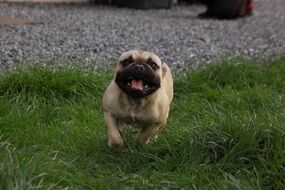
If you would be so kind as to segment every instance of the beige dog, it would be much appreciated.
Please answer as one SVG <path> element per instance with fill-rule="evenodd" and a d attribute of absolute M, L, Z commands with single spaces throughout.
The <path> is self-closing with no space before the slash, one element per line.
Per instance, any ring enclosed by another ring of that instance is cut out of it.
<path fill-rule="evenodd" d="M 103 99 L 103 108 L 106 125 L 108 129 L 108 135 L 109 139 L 108 144 L 109 148 L 116 151 L 121 149 L 123 145 L 122 134 L 122 126 L 125 122 L 142 129 L 135 139 L 135 142 L 139 144 L 147 143 L 155 139 L 160 129 L 161 129 L 166 125 L 170 106 L 173 96 L 173 81 L 170 69 L 158 56 L 151 52 L 136 50 L 132 50 L 122 54 L 115 65 L 115 74 L 114 78 L 106 90 Z"/>

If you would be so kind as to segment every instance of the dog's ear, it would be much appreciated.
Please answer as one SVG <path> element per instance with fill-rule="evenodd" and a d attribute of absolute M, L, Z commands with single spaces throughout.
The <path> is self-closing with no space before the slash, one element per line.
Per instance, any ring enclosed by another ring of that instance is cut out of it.
<path fill-rule="evenodd" d="M 115 74 L 119 69 L 120 65 L 120 64 L 118 60 L 116 60 L 112 65 L 112 69 Z"/>
<path fill-rule="evenodd" d="M 160 58 L 162 70 L 162 77 L 164 77 L 167 71 L 167 68 L 165 62 L 164 63 L 163 59 Z"/>

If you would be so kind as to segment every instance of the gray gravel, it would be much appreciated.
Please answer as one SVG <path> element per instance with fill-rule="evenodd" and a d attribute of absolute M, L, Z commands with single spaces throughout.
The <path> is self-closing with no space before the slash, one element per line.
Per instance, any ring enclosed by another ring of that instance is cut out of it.
<path fill-rule="evenodd" d="M 145 11 L 105 6 L 97 6 L 90 4 L 81 5 L 59 4 L 10 4 L 4 3 L 0 4 L 0 16 L 11 16 L 21 18 L 28 18 L 44 22 L 43 24 L 33 25 L 0 26 L 0 62 L 2 67 L 8 67 L 12 65 L 19 64 L 24 60 L 47 59 L 54 58 L 59 59 L 63 62 L 78 60 L 82 63 L 98 65 L 113 63 L 119 54 L 130 49 L 140 49 L 152 51 L 161 56 L 174 69 L 183 70 L 189 66 L 195 67 L 199 65 L 212 63 L 225 56 L 240 56 L 251 59 L 260 58 L 266 58 L 285 53 L 285 0 L 255 0 L 254 16 L 233 20 L 197 19 L 197 14 L 204 11 L 206 7 L 199 5 L 176 6 L 169 10 L 149 10 Z"/>

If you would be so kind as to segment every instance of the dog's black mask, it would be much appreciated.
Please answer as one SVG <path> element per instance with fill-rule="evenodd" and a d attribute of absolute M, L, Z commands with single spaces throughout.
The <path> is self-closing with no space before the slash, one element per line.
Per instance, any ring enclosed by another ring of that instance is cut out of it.
<path fill-rule="evenodd" d="M 133 98 L 143 98 L 150 95 L 160 88 L 160 79 L 150 67 L 145 64 L 133 64 L 126 67 L 122 70 L 117 72 L 116 76 L 115 81 L 117 84 L 122 90 L 124 92 L 129 96 Z"/>

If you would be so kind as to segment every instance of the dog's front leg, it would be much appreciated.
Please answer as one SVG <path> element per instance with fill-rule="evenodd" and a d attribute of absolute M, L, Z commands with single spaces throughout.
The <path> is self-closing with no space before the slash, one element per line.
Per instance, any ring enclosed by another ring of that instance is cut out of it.
<path fill-rule="evenodd" d="M 138 133 L 135 139 L 135 143 L 138 144 L 147 144 L 151 142 L 157 138 L 157 135 L 161 126 L 161 124 L 160 123 L 156 123 L 148 126 L 144 126 L 140 132 L 139 135 Z"/>
<path fill-rule="evenodd" d="M 107 112 L 104 112 L 104 116 L 106 125 L 108 129 L 108 139 L 109 137 L 108 144 L 109 148 L 114 151 L 120 151 L 123 145 L 123 140 L 121 136 L 121 129 L 120 122 L 111 114 Z"/>

